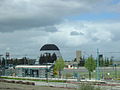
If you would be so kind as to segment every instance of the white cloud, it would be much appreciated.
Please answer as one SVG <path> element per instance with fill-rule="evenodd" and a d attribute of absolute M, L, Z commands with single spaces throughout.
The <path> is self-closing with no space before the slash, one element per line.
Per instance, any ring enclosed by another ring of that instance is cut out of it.
<path fill-rule="evenodd" d="M 93 39 L 97 39 L 98 42 L 104 41 L 107 42 L 112 40 L 112 33 L 107 31 L 100 31 L 99 29 L 99 31 L 93 34 L 92 33 L 92 37 Z"/>
<path fill-rule="evenodd" d="M 96 48 L 100 48 L 104 50 L 114 50 L 110 47 L 117 46 L 113 49 L 116 50 L 120 49 L 119 48 L 120 40 L 119 41 L 120 35 L 119 36 L 120 30 L 120 26 L 119 19 L 118 17 L 118 22 L 113 20 L 105 21 L 75 21 L 63 20 L 67 17 L 74 15 L 79 15 L 83 13 L 87 13 L 91 12 L 93 13 L 110 12 L 119 13 L 119 3 L 115 5 L 109 3 L 113 0 L 59 0 L 0 0 L 0 43 L 1 41 L 0 48 L 0 53 L 4 53 L 7 48 L 11 48 L 9 50 L 13 53 L 23 54 L 28 53 L 35 54 L 37 55 L 41 46 L 47 43 L 53 43 L 59 46 L 62 51 L 64 57 L 68 59 L 73 58 L 75 53 L 75 50 L 79 49 L 86 50 L 95 50 Z"/>
<path fill-rule="evenodd" d="M 1 43 L 0 45 L 1 53 L 4 52 L 5 52 L 6 48 L 10 48 L 10 50 L 12 53 L 21 55 L 22 54 L 33 54 L 37 56 L 38 54 L 39 56 L 39 50 L 41 46 L 47 43 L 53 43 L 57 45 L 61 49 L 63 57 L 66 59 L 69 59 L 74 57 L 75 55 L 75 50 L 79 50 L 78 49 L 85 51 L 83 50 L 96 50 L 96 48 L 101 48 L 99 49 L 111 51 L 114 50 L 111 47 L 114 45 L 116 46 L 114 49 L 115 50 L 118 50 L 119 45 L 120 41 L 119 43 L 120 40 L 115 40 L 117 41 L 113 40 L 119 37 L 118 31 L 119 33 L 120 23 L 118 22 L 110 22 L 112 23 L 104 22 L 105 23 L 101 22 L 81 21 L 75 22 L 65 21 L 64 23 L 58 24 L 54 26 L 57 30 L 58 31 L 53 33 L 39 30 L 42 28 L 33 28 L 30 30 L 25 30 L 27 31 L 21 30 L 23 31 L 17 31 L 9 33 L 0 33 L 0 39 Z M 72 30 L 73 31 L 85 33 L 82 35 L 71 35 Z M 68 54 L 74 54 L 69 56 Z"/>

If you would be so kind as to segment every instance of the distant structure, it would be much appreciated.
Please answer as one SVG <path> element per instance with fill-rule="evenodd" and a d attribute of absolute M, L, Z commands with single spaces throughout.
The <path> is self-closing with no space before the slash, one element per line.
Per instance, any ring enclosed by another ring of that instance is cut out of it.
<path fill-rule="evenodd" d="M 51 65 L 18 65 L 15 67 L 16 71 L 16 76 L 21 77 L 36 77 L 43 78 L 47 78 L 50 77 L 48 78 L 53 77 L 53 70 L 50 69 L 52 68 Z"/>
<path fill-rule="evenodd" d="M 99 58 L 100 61 L 103 60 L 103 54 L 101 54 L 100 53 Z"/>
<path fill-rule="evenodd" d="M 76 60 L 78 64 L 82 59 L 82 52 L 80 51 L 76 51 Z"/>
<path fill-rule="evenodd" d="M 17 59 L 10 58 L 10 53 L 8 52 L 6 52 L 5 57 L 1 57 L 4 56 L 0 54 L 0 66 L 1 70 L 0 71 L 0 75 L 11 76 L 26 77 L 31 77 L 46 78 L 46 81 L 49 77 L 50 78 L 54 77 L 53 68 L 56 60 L 61 57 L 60 51 L 58 47 L 54 44 L 46 44 L 40 48 L 40 55 L 37 60 L 35 59 L 31 59 L 24 57 L 20 59 L 15 58 Z"/>
<path fill-rule="evenodd" d="M 61 57 L 60 51 L 58 47 L 54 44 L 47 44 L 43 45 L 40 49 L 40 57 L 36 62 L 36 64 L 44 65 L 47 64 L 53 64 L 57 59 Z"/>
<path fill-rule="evenodd" d="M 2 61 L 2 56 L 4 55 L 0 54 L 0 61 Z"/>
<path fill-rule="evenodd" d="M 99 62 L 99 66 L 104 66 L 104 59 L 103 54 L 100 54 L 98 58 Z"/>
<path fill-rule="evenodd" d="M 6 68 L 8 66 L 8 62 L 10 58 L 10 53 L 8 52 L 6 52 L 6 56 L 5 65 Z"/>
<path fill-rule="evenodd" d="M 35 64 L 37 65 L 18 65 L 15 67 L 16 71 L 16 75 L 20 77 L 33 77 L 46 78 L 47 80 L 48 76 L 50 78 L 54 76 L 53 73 L 54 62 L 60 57 L 61 57 L 60 51 L 58 47 L 56 45 L 52 44 L 46 44 L 40 48 L 40 57 L 36 60 Z"/>
<path fill-rule="evenodd" d="M 82 57 L 82 52 L 80 51 L 76 51 L 76 61 L 78 65 L 77 64 L 78 68 L 80 66 L 84 66 L 85 62 L 85 60 L 83 56 Z"/>
<path fill-rule="evenodd" d="M 41 53 L 44 54 L 48 53 L 53 54 L 54 52 L 57 56 L 57 58 L 61 57 L 61 54 L 59 48 L 54 44 L 46 44 L 43 46 L 42 47 L 40 50 Z"/>
<path fill-rule="evenodd" d="M 54 50 L 55 51 L 59 51 L 59 48 L 54 44 L 46 44 L 43 46 L 42 47 L 40 50 L 41 51 L 49 51 Z"/>

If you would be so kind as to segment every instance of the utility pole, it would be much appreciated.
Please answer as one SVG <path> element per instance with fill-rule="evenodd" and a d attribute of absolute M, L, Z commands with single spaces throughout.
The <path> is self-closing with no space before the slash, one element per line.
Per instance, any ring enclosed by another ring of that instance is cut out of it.
<path fill-rule="evenodd" d="M 99 67 L 99 49 L 97 49 L 97 80 L 100 80 L 100 76 Z"/>
<path fill-rule="evenodd" d="M 0 54 L 0 59 L 1 65 L 2 67 L 2 56 L 4 56 Z"/>
<path fill-rule="evenodd" d="M 6 52 L 6 56 L 4 57 L 6 57 L 5 62 L 5 77 L 7 74 L 8 64 L 9 52 Z"/>
<path fill-rule="evenodd" d="M 2 56 L 4 56 L 0 54 L 0 63 L 1 61 L 0 66 L 0 70 L 2 76 L 3 74 L 3 69 L 1 68 L 2 66 Z"/>
<path fill-rule="evenodd" d="M 114 67 L 115 65 L 115 78 L 117 78 L 117 68 L 116 67 L 117 65 L 115 63 Z"/>
<path fill-rule="evenodd" d="M 48 64 L 47 55 L 50 54 L 46 52 L 45 55 L 45 57 L 46 69 L 47 67 L 46 72 L 46 81 L 48 84 Z"/>
<path fill-rule="evenodd" d="M 1 53 L 0 56 L 0 61 L 3 55 Z"/>

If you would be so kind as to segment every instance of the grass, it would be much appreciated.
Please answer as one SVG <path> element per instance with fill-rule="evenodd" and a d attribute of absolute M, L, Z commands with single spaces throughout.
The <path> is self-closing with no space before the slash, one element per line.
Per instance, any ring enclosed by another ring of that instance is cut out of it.
<path fill-rule="evenodd" d="M 106 71 L 102 72 L 102 71 L 99 72 L 101 80 L 102 79 L 104 78 L 102 77 L 106 78 L 110 78 L 115 79 L 116 77 L 117 76 L 117 78 L 120 78 L 120 71 L 118 69 L 117 71 L 117 75 L 115 73 L 115 70 L 110 70 L 112 71 Z M 89 78 L 88 75 L 89 77 L 88 72 L 77 72 L 75 73 L 79 73 L 81 79 L 82 78 Z M 67 76 L 69 79 L 68 75 L 67 75 L 65 74 L 69 74 L 70 77 L 71 75 L 71 78 L 74 77 L 74 71 L 72 72 L 66 73 L 64 72 L 63 74 L 65 78 Z M 97 76 L 97 72 L 92 72 L 92 78 L 95 78 L 95 80 Z M 110 73 L 109 75 L 107 74 Z"/>
<path fill-rule="evenodd" d="M 0 77 L 0 78 L 5 79 L 10 79 L 19 80 L 23 80 L 36 81 L 40 81 L 47 82 L 47 80 L 33 79 L 20 78 L 16 78 L 4 77 Z M 48 80 L 50 82 L 60 82 L 65 83 L 67 81 L 65 80 Z"/>

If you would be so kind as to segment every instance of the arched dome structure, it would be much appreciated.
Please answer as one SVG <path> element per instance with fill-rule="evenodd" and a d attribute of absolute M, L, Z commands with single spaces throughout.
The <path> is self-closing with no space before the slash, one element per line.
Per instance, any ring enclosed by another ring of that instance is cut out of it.
<path fill-rule="evenodd" d="M 58 58 L 62 57 L 60 53 L 60 49 L 54 44 L 47 44 L 43 45 L 40 49 L 40 55 L 38 63 L 41 64 L 53 64 Z"/>
<path fill-rule="evenodd" d="M 46 44 L 43 46 L 42 47 L 40 50 L 40 51 L 53 50 L 58 50 L 59 52 L 59 48 L 54 44 Z"/>

